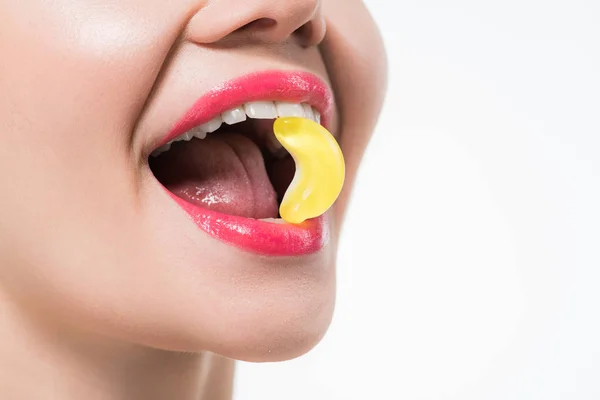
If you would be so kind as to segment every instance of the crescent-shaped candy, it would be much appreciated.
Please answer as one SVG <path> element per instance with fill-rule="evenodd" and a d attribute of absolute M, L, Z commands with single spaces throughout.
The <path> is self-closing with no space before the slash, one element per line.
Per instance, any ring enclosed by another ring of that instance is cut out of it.
<path fill-rule="evenodd" d="M 345 164 L 342 152 L 336 140 L 326 128 L 311 120 L 298 117 L 284 117 L 276 120 L 274 124 L 274 134 L 283 147 L 290 153 L 296 163 L 296 171 L 294 177 L 283 198 L 280 208 L 280 216 L 285 221 L 294 224 L 299 224 L 308 219 L 314 218 L 323 214 L 334 204 L 342 189 L 345 177 Z"/>

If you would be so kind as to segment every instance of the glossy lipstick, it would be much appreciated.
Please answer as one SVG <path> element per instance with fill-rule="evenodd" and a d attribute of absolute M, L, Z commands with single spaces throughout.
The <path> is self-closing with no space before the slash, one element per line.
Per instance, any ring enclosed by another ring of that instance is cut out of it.
<path fill-rule="evenodd" d="M 199 99 L 195 103 L 175 125 L 173 129 L 163 138 L 159 145 L 166 143 L 195 127 L 207 122 L 227 110 L 252 101 L 283 101 L 310 104 L 322 114 L 322 124 L 327 127 L 331 120 L 334 106 L 333 96 L 328 86 L 321 80 L 312 74 L 301 72 L 268 71 L 249 75 L 220 85 Z M 310 220 L 298 225 L 271 222 L 225 214 L 198 206 L 180 198 L 165 188 L 170 196 L 188 215 L 199 228 L 213 237 L 244 250 L 260 254 L 274 256 L 297 256 L 315 253 L 325 246 L 329 239 L 329 228 L 326 215 Z"/>
<path fill-rule="evenodd" d="M 322 117 L 321 125 L 329 129 L 334 105 L 333 94 L 329 88 L 322 80 L 311 74 L 304 72 L 295 72 L 269 71 L 270 72 L 257 73 L 223 83 L 200 98 L 175 125 L 173 129 L 166 135 L 156 147 L 159 147 L 193 128 L 209 121 L 227 110 L 252 101 L 284 101 L 300 103 L 308 103 L 319 111 Z"/>

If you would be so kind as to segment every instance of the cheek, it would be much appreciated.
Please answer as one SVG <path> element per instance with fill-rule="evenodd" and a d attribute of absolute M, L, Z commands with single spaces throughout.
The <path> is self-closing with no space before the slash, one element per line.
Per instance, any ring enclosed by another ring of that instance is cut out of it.
<path fill-rule="evenodd" d="M 88 2 L 54 1 L 50 7 L 44 0 L 23 2 L 3 2 L 0 7 L 3 22 L 0 27 L 0 46 L 3 50 L 0 68 L 0 133 L 3 144 L 0 148 L 0 184 L 3 188 L 0 205 L 0 270 L 2 274 L 19 273 L 7 266 L 14 265 L 58 266 L 68 253 L 70 257 L 83 259 L 84 249 L 95 249 L 88 254 L 101 253 L 100 243 L 110 246 L 122 237 L 113 233 L 115 225 L 126 231 L 136 193 L 137 172 L 130 145 L 135 119 L 168 51 L 179 27 L 160 25 L 167 10 L 160 10 L 158 2 L 150 3 L 149 10 L 134 10 L 130 5 L 140 2 L 124 1 L 112 7 L 91 7 Z M 173 17 L 170 24 L 177 24 L 177 18 Z"/>
<path fill-rule="evenodd" d="M 110 8 L 87 8 L 79 2 L 53 2 L 53 8 L 43 7 L 35 2 L 1 10 L 6 21 L 0 29 L 0 43 L 5 58 L 0 66 L 0 82 L 3 93 L 2 121 L 7 122 L 10 128 L 2 133 L 18 144 L 21 135 L 26 134 L 45 146 L 52 144 L 61 152 L 60 145 L 69 140 L 74 153 L 90 149 L 89 145 L 101 145 L 96 151 L 105 151 L 106 143 L 118 141 L 124 144 L 135 122 L 135 116 L 142 106 L 169 48 L 175 30 L 169 35 L 169 27 L 151 23 L 142 15 L 130 15 L 126 9 Z M 36 14 L 36 25 L 31 24 L 31 14 Z"/>

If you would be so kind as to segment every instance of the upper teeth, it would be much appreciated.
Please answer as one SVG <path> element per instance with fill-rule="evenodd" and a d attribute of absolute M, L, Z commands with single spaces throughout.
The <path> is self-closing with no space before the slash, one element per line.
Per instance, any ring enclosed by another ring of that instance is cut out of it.
<path fill-rule="evenodd" d="M 300 104 L 284 102 L 258 101 L 256 102 L 250 102 L 243 105 L 224 112 L 210 121 L 198 126 L 170 141 L 153 152 L 151 156 L 157 156 L 169 150 L 172 144 L 178 141 L 188 141 L 195 137 L 199 139 L 205 139 L 207 134 L 216 131 L 223 123 L 231 125 L 245 121 L 247 118 L 256 119 L 274 119 L 280 117 L 302 117 L 321 123 L 321 115 L 316 109 L 305 103 Z"/>

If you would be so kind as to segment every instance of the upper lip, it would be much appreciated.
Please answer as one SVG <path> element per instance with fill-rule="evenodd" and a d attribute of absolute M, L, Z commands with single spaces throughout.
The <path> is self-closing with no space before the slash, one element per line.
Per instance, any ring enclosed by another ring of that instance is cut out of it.
<path fill-rule="evenodd" d="M 209 121 L 225 111 L 252 101 L 282 101 L 302 103 L 307 103 L 319 111 L 322 117 L 321 124 L 328 129 L 333 117 L 334 107 L 334 99 L 332 91 L 324 81 L 315 75 L 304 71 L 265 71 L 247 75 L 230 81 L 223 82 L 199 98 L 195 102 L 173 126 L 174 127 L 155 144 L 155 149 L 188 131 L 193 128 Z"/>

